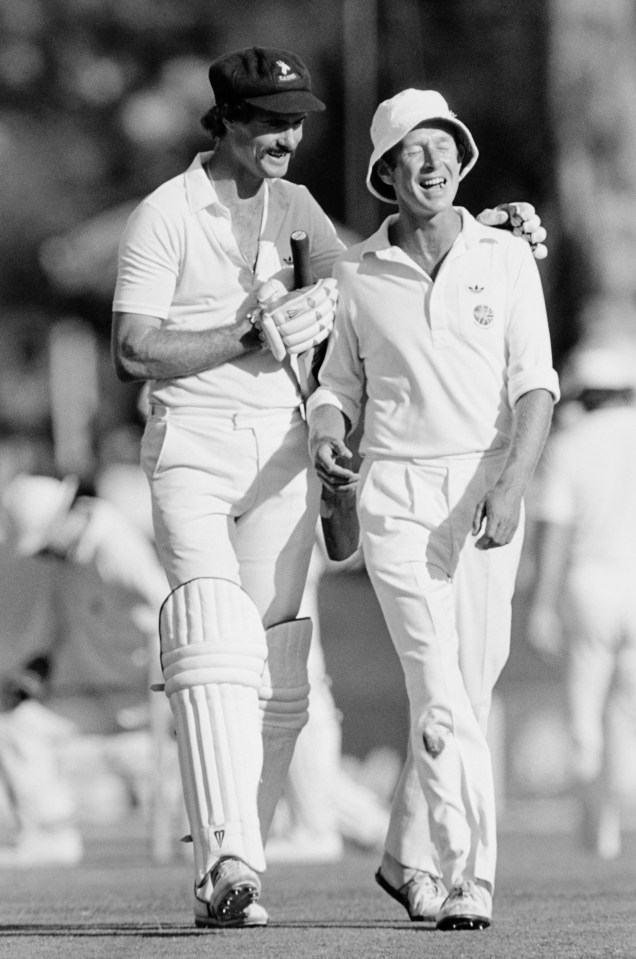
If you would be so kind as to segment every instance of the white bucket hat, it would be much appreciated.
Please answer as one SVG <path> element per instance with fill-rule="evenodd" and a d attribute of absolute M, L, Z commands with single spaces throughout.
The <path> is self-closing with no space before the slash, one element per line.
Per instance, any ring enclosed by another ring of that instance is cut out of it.
<path fill-rule="evenodd" d="M 75 476 L 68 476 L 61 480 L 46 476 L 21 475 L 14 477 L 4 490 L 1 501 L 2 511 L 2 524 L 5 541 L 22 556 L 33 556 L 47 546 L 51 538 L 68 513 L 77 492 L 79 481 Z"/>
<path fill-rule="evenodd" d="M 419 90 L 411 88 L 403 91 L 391 98 L 380 103 L 374 115 L 371 126 L 371 138 L 374 148 L 369 164 L 366 182 L 368 188 L 373 195 L 386 202 L 396 203 L 393 188 L 381 180 L 376 169 L 377 164 L 387 151 L 397 144 L 413 129 L 421 123 L 439 120 L 451 125 L 458 139 L 465 151 L 459 178 L 463 178 L 475 164 L 479 154 L 476 144 L 469 130 L 455 115 L 449 108 L 447 102 L 438 92 L 430 90 Z"/>

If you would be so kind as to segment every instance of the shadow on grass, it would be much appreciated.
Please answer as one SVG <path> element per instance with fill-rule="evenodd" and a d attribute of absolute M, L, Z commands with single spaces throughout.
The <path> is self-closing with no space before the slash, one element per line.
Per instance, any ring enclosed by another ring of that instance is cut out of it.
<path fill-rule="evenodd" d="M 193 926 L 153 923 L 93 923 L 89 924 L 59 923 L 42 923 L 4 924 L 0 926 L 0 939 L 7 937 L 82 937 L 93 938 L 103 936 L 157 938 L 183 936 L 202 937 L 227 933 L 246 935 L 256 935 L 269 929 L 362 929 L 367 930 L 371 929 L 387 931 L 436 932 L 434 924 L 424 922 L 420 923 L 387 921 L 299 920 L 270 921 L 266 927 L 228 928 L 212 928 L 200 929 Z"/>

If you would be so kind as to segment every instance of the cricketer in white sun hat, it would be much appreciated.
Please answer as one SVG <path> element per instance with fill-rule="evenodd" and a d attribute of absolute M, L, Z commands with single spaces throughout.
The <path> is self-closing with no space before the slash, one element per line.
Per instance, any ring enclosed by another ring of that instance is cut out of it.
<path fill-rule="evenodd" d="M 366 182 L 368 188 L 373 195 L 385 202 L 396 203 L 392 187 L 381 180 L 377 171 L 377 163 L 391 148 L 395 146 L 413 129 L 421 123 L 439 121 L 451 128 L 458 142 L 465 149 L 459 178 L 462 179 L 476 163 L 478 156 L 478 150 L 472 135 L 466 126 L 453 114 L 442 94 L 432 90 L 421 90 L 409 88 L 380 103 L 374 115 L 371 126 L 371 139 L 374 147 L 369 164 Z"/>

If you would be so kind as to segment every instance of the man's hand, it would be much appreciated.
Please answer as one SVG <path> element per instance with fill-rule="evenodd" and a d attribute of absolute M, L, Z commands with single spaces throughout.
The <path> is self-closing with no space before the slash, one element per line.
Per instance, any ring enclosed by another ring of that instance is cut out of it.
<path fill-rule="evenodd" d="M 333 278 L 327 278 L 301 290 L 277 295 L 270 293 L 269 280 L 259 291 L 258 298 L 261 305 L 261 316 L 255 323 L 260 329 L 264 340 L 276 359 L 282 360 L 286 354 L 300 354 L 318 345 L 327 338 L 333 326 L 338 296 L 337 283 Z"/>
<path fill-rule="evenodd" d="M 486 209 L 477 216 L 477 221 L 483 224 L 496 227 L 507 226 L 512 229 L 513 234 L 520 237 L 530 244 L 535 259 L 540 260 L 545 258 L 548 253 L 547 248 L 544 244 L 547 236 L 546 230 L 541 226 L 541 220 L 531 203 L 520 201 L 501 204 L 492 209 Z"/>
<path fill-rule="evenodd" d="M 334 492 L 350 490 L 356 487 L 359 477 L 355 472 L 338 462 L 338 460 L 350 460 L 353 455 L 342 440 L 334 436 L 324 435 L 310 437 L 310 455 L 316 471 L 324 486 Z"/>
<path fill-rule="evenodd" d="M 477 505 L 474 514 L 472 529 L 472 536 L 478 536 L 485 521 L 482 534 L 475 544 L 475 548 L 483 550 L 504 546 L 510 543 L 519 524 L 521 505 L 521 498 L 497 484 L 487 492 Z"/>

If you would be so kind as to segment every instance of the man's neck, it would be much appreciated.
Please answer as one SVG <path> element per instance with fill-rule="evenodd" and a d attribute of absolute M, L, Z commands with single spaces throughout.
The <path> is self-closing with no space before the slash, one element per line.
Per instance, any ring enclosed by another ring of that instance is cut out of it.
<path fill-rule="evenodd" d="M 212 180 L 219 199 L 226 205 L 230 206 L 252 200 L 259 192 L 264 181 L 248 171 L 237 166 L 232 157 L 225 153 L 222 140 L 214 153 L 204 162 L 204 169 L 208 176 Z"/>
<path fill-rule="evenodd" d="M 218 200 L 230 211 L 231 226 L 238 248 L 251 269 L 255 269 L 259 247 L 259 239 L 262 231 L 266 208 L 266 197 L 263 179 L 252 175 L 233 164 L 228 164 L 222 155 L 215 163 L 216 153 L 206 162 L 206 171 L 213 183 Z"/>
<path fill-rule="evenodd" d="M 461 231 L 462 223 L 461 215 L 455 209 L 451 208 L 429 218 L 416 217 L 401 209 L 397 219 L 390 225 L 389 232 L 391 243 L 401 249 L 434 279 L 443 261 Z"/>

